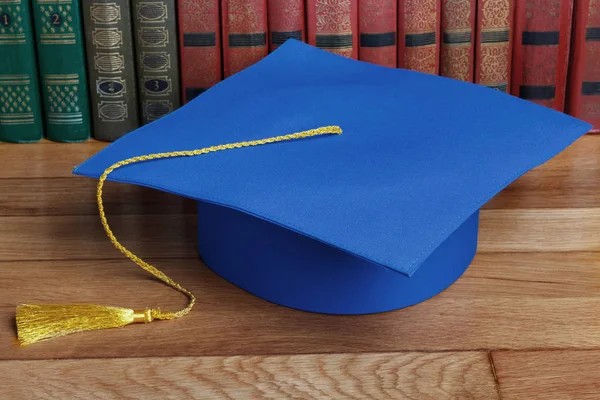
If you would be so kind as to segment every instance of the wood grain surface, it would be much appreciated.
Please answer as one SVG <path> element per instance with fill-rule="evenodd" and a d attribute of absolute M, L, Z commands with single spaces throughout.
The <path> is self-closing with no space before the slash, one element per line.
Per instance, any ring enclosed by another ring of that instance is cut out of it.
<path fill-rule="evenodd" d="M 108 398 L 131 399 L 274 399 L 430 399 L 434 400 L 479 398 L 492 400 L 499 398 L 487 354 L 483 352 L 464 352 L 460 353 L 391 353 L 350 355 L 346 354 L 316 355 L 159 358 L 131 359 L 0 362 L 5 392 L 11 394 L 11 399 L 51 398 L 60 399 L 104 399 Z M 47 382 L 45 385 L 23 385 L 21 379 L 25 378 L 31 381 Z M 87 393 L 81 393 L 79 387 L 86 387 Z"/>
<path fill-rule="evenodd" d="M 548 399 L 559 400 L 595 400 L 600 398 L 600 351 L 554 351 L 510 352 L 497 352 L 493 354 L 493 358 L 498 379 L 501 386 L 501 393 L 504 400 L 520 399 L 529 400 L 544 400 Z"/>
<path fill-rule="evenodd" d="M 600 399 L 600 228 L 600 136 L 586 136 L 549 162 L 518 179 L 483 207 L 478 252 L 471 266 L 454 285 L 433 298 L 409 308 L 381 314 L 361 316 L 330 316 L 302 312 L 268 303 L 223 280 L 205 266 L 196 251 L 196 219 L 194 202 L 150 189 L 115 183 L 106 184 L 105 199 L 109 221 L 120 241 L 143 258 L 151 262 L 199 296 L 194 312 L 184 319 L 74 335 L 25 347 L 18 346 L 15 336 L 14 311 L 18 303 L 86 302 L 137 308 L 150 306 L 168 310 L 181 308 L 187 299 L 150 277 L 112 247 L 99 222 L 95 200 L 96 180 L 72 176 L 72 168 L 107 144 L 93 141 L 77 144 L 40 143 L 32 145 L 0 144 L 0 365 L 0 399 L 41 398 L 161 398 L 312 399 L 316 398 L 481 399 Z"/>
<path fill-rule="evenodd" d="M 71 336 L 23 348 L 14 341 L 14 314 L 16 303 L 40 303 L 84 302 L 139 308 L 155 305 L 169 311 L 184 306 L 186 298 L 156 281 L 128 260 L 33 261 L 0 263 L 0 321 L 6 321 L 0 328 L 0 359 L 86 358 L 132 356 L 186 356 L 260 354 L 336 353 L 391 351 L 442 351 L 484 349 L 529 349 L 600 348 L 600 259 L 596 253 L 527 253 L 516 256 L 508 254 L 479 254 L 463 277 L 441 294 L 415 306 L 383 314 L 360 316 L 332 316 L 309 313 L 278 306 L 253 296 L 218 277 L 196 259 L 148 259 L 197 295 L 199 304 L 191 315 L 177 321 L 158 321 L 150 324 Z M 174 345 L 163 346 L 167 337 Z"/>

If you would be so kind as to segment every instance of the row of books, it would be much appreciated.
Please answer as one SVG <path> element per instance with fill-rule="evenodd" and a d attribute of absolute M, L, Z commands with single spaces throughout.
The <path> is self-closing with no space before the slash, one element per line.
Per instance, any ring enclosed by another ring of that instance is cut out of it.
<path fill-rule="evenodd" d="M 588 121 L 600 130 L 600 0 L 556 0 L 39 0 L 0 0 L 0 141 L 35 142 L 44 137 L 54 141 L 75 142 L 93 138 L 111 141 L 178 108 L 223 79 L 257 62 L 288 39 L 293 38 L 345 56 L 390 67 L 411 69 L 484 85 L 570 114 Z"/>

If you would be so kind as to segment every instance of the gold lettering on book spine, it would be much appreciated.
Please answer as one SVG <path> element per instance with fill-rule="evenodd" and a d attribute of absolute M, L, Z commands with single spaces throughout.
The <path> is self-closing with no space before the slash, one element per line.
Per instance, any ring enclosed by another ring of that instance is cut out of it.
<path fill-rule="evenodd" d="M 455 43 L 444 43 L 442 54 L 442 69 L 444 76 L 459 80 L 467 81 L 471 81 L 470 70 L 472 41 L 453 44 Z M 455 34 L 467 34 L 472 35 L 471 16 L 471 2 L 474 0 L 448 0 L 443 3 L 443 17 L 445 24 L 444 33 Z"/>
<path fill-rule="evenodd" d="M 437 0 L 405 0 L 404 17 L 405 25 L 404 30 L 406 35 L 413 35 L 429 33 L 435 34 L 438 28 L 437 23 L 438 18 L 437 11 Z M 406 47 L 404 56 L 405 62 L 405 68 L 426 73 L 436 74 L 438 58 L 438 49 L 439 45 L 436 38 L 436 43 L 419 46 Z"/>
<path fill-rule="evenodd" d="M 316 0 L 316 35 L 339 36 L 343 36 L 352 35 L 352 4 L 351 0 Z M 350 44 L 340 47 L 325 48 L 327 50 L 340 55 L 348 57 L 352 57 L 353 47 L 352 42 Z"/>
<path fill-rule="evenodd" d="M 486 43 L 480 42 L 480 62 L 478 74 L 479 76 L 479 83 L 485 86 L 490 86 L 502 90 L 508 90 L 508 85 L 510 49 L 510 44 L 507 39 L 506 41 L 488 42 Z M 481 2 L 482 8 L 482 21 L 477 22 L 481 24 L 481 37 L 485 34 L 491 35 L 496 34 L 496 35 L 508 37 L 511 25 L 510 14 L 511 0 L 484 0 Z"/>

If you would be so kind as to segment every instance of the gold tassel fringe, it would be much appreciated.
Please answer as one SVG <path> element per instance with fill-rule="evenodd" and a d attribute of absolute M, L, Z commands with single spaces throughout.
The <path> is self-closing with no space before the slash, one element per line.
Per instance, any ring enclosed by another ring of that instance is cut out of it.
<path fill-rule="evenodd" d="M 189 300 L 187 307 L 175 312 L 165 312 L 155 309 L 136 311 L 130 309 L 97 305 L 81 304 L 63 305 L 59 304 L 39 305 L 19 305 L 16 312 L 17 336 L 22 345 L 27 345 L 40 341 L 79 332 L 102 329 L 122 327 L 134 323 L 148 323 L 154 320 L 168 320 L 182 317 L 190 313 L 195 303 L 196 299 L 192 293 L 178 284 L 158 269 L 144 261 L 119 243 L 108 224 L 104 209 L 102 197 L 104 183 L 111 172 L 118 168 L 134 163 L 167 158 L 194 156 L 226 150 L 254 146 L 327 134 L 342 134 L 340 126 L 325 126 L 319 128 L 297 133 L 251 141 L 226 144 L 188 151 L 180 151 L 152 154 L 130 158 L 116 163 L 107 168 L 100 177 L 97 188 L 97 202 L 101 221 L 107 235 L 114 246 L 137 265 L 167 285 L 187 296 Z"/>
<path fill-rule="evenodd" d="M 130 309 L 115 307 L 88 304 L 74 305 L 63 304 L 29 305 L 25 304 L 18 307 L 16 313 L 16 322 L 19 341 L 25 345 L 51 338 L 84 331 L 112 328 L 119 328 L 134 323 L 150 323 L 153 319 L 150 310 L 138 312 Z"/>

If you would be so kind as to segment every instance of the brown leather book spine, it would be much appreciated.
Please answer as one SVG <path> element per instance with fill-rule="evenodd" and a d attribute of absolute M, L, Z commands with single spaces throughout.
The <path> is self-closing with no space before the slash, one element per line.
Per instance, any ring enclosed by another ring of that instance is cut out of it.
<path fill-rule="evenodd" d="M 514 0 L 478 0 L 477 9 L 475 56 L 475 83 L 506 93 L 510 90 L 514 24 L 513 20 L 514 10 Z"/>
<path fill-rule="evenodd" d="M 146 124 L 158 119 L 178 108 L 181 104 L 180 99 L 179 65 L 177 50 L 177 36 L 174 0 L 147 1 L 143 0 L 133 0 L 132 9 L 135 15 L 133 19 L 134 23 L 139 94 L 142 113 L 141 118 L 142 124 Z"/>
<path fill-rule="evenodd" d="M 441 59 L 440 74 L 447 77 L 468 82 L 473 82 L 474 74 L 474 38 L 476 14 L 476 0 L 442 0 L 442 11 L 441 20 L 442 30 Z"/>
<path fill-rule="evenodd" d="M 358 59 L 359 50 L 358 35 L 358 4 L 357 0 L 307 0 L 307 21 L 308 43 L 319 48 L 350 58 Z"/>
<path fill-rule="evenodd" d="M 397 35 L 397 5 L 396 0 L 359 0 L 359 31 L 360 35 L 359 60 L 372 63 L 388 67 L 397 67 L 397 47 L 396 43 Z"/>
<path fill-rule="evenodd" d="M 515 17 L 515 39 L 512 66 L 512 94 L 559 111 L 564 111 L 568 62 L 569 58 L 570 39 L 573 5 L 573 0 L 520 0 L 516 2 Z"/>
<path fill-rule="evenodd" d="M 287 40 L 292 39 L 302 41 L 306 41 L 305 22 L 305 0 L 268 0 L 267 7 L 269 34 L 269 50 L 273 51 Z"/>
<path fill-rule="evenodd" d="M 574 117 L 582 119 L 592 124 L 593 128 L 591 132 L 600 134 L 600 0 L 582 0 L 575 4 L 572 47 L 567 104 L 567 112 Z"/>
<path fill-rule="evenodd" d="M 222 0 L 222 27 L 223 49 L 223 64 L 224 74 L 226 78 L 258 62 L 268 54 L 267 33 L 268 29 L 267 22 L 267 5 L 266 0 Z"/>
<path fill-rule="evenodd" d="M 113 141 L 139 127 L 137 88 L 135 72 L 135 62 L 129 0 L 83 0 L 82 4 L 88 73 L 88 77 L 91 99 L 90 104 L 93 126 L 93 137 L 98 140 Z M 106 62 L 107 58 L 118 62 Z"/>
<path fill-rule="evenodd" d="M 187 103 L 200 94 L 217 83 L 222 79 L 221 47 L 220 32 L 219 0 L 179 0 L 178 5 L 179 41 L 183 103 Z"/>
<path fill-rule="evenodd" d="M 398 46 L 398 67 L 436 75 L 439 75 L 440 65 L 441 0 L 400 0 L 398 8 L 398 29 L 399 33 Z"/>

